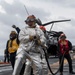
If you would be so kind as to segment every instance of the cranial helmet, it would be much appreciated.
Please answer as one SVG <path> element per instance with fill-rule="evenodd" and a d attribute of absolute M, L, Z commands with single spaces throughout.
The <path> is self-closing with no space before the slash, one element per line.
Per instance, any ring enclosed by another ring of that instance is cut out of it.
<path fill-rule="evenodd" d="M 42 30 L 46 30 L 47 29 L 43 26 L 40 26 L 41 31 Z"/>
<path fill-rule="evenodd" d="M 11 31 L 10 35 L 11 34 L 18 34 L 14 31 Z"/>
<path fill-rule="evenodd" d="M 31 22 L 35 22 L 36 21 L 36 17 L 34 15 L 30 15 L 30 17 L 29 15 L 25 21 L 26 23 Z"/>
<path fill-rule="evenodd" d="M 11 31 L 10 36 L 11 41 L 12 40 L 16 38 L 17 37 L 17 33 L 15 31 Z"/>
<path fill-rule="evenodd" d="M 60 40 L 62 38 L 66 38 L 66 36 L 63 32 L 60 36 Z"/>

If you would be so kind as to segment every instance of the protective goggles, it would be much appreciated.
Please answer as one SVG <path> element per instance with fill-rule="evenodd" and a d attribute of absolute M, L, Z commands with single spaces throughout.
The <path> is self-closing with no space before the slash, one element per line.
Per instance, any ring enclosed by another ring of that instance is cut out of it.
<path fill-rule="evenodd" d="M 34 19 L 27 18 L 29 19 L 25 20 L 26 23 L 30 22 L 34 22 L 36 20 Z"/>
<path fill-rule="evenodd" d="M 63 39 L 61 38 L 66 38 L 66 36 L 62 36 L 59 38 Z"/>

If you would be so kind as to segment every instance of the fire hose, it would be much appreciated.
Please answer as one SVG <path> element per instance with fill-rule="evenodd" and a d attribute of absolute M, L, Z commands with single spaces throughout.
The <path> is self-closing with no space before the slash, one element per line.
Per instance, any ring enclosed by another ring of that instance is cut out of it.
<path fill-rule="evenodd" d="M 46 50 L 48 49 L 42 46 L 44 53 L 45 53 L 45 57 L 47 64 L 48 67 L 50 72 L 51 72 L 52 75 L 56 75 L 59 71 L 61 67 L 62 63 L 64 59 L 64 56 L 67 51 L 65 51 L 62 57 L 62 59 L 59 67 L 57 71 L 54 73 L 53 72 L 50 65 L 49 64 L 48 57 L 47 59 L 47 55 Z"/>

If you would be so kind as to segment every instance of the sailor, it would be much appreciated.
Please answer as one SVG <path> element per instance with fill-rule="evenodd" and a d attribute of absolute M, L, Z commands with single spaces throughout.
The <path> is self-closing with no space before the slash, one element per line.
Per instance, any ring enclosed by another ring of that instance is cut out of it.
<path fill-rule="evenodd" d="M 23 29 L 21 30 L 19 36 L 20 44 L 18 49 L 17 52 L 16 60 L 14 70 L 12 75 L 19 75 L 19 73 L 21 69 L 23 64 L 26 60 L 27 58 L 31 63 L 32 68 L 33 66 L 33 71 L 34 75 L 48 75 L 47 64 L 45 59 L 44 54 L 42 47 L 43 45 L 44 47 L 46 43 L 45 40 L 44 34 L 40 28 L 36 26 L 36 17 L 33 15 L 29 15 L 31 16 L 28 16 L 26 20 L 25 19 L 25 23 L 29 26 L 27 26 Z M 42 59 L 41 57 L 42 55 Z"/>
<path fill-rule="evenodd" d="M 63 65 L 62 58 L 64 54 L 64 58 L 66 58 L 69 64 L 69 73 L 71 74 L 75 74 L 75 72 L 73 72 L 72 64 L 72 60 L 70 55 L 69 52 L 70 51 L 72 50 L 72 45 L 70 41 L 66 39 L 66 36 L 63 32 L 60 36 L 60 40 L 58 42 L 59 54 L 60 54 L 59 59 L 59 61 L 60 65 L 62 61 L 62 64 L 60 70 L 60 75 L 63 75 Z"/>
<path fill-rule="evenodd" d="M 48 48 L 50 46 L 50 42 L 47 30 L 46 30 L 45 26 L 39 26 L 39 27 L 44 33 L 44 35 L 46 39 L 46 44 Z"/>
<path fill-rule="evenodd" d="M 11 38 L 7 41 L 6 48 L 7 52 L 8 51 L 11 64 L 13 69 L 14 69 L 15 60 L 16 52 L 19 46 L 19 40 L 17 38 L 17 33 L 15 31 L 11 31 L 11 32 L 9 37 Z"/>

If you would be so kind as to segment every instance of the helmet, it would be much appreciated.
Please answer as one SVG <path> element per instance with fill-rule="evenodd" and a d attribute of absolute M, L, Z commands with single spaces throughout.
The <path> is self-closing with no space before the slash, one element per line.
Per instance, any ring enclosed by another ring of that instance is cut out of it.
<path fill-rule="evenodd" d="M 60 40 L 62 38 L 66 38 L 66 36 L 63 32 L 60 36 Z"/>
<path fill-rule="evenodd" d="M 31 22 L 35 22 L 36 18 L 34 15 L 30 15 L 30 17 L 29 15 L 25 21 L 26 23 Z"/>
<path fill-rule="evenodd" d="M 15 31 L 11 31 L 10 36 L 11 41 L 12 40 L 16 38 L 17 37 L 17 33 Z"/>
<path fill-rule="evenodd" d="M 13 34 L 18 34 L 14 31 L 11 31 L 10 35 Z"/>
<path fill-rule="evenodd" d="M 47 29 L 43 26 L 38 27 L 40 28 L 40 29 L 45 31 Z"/>

